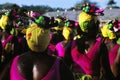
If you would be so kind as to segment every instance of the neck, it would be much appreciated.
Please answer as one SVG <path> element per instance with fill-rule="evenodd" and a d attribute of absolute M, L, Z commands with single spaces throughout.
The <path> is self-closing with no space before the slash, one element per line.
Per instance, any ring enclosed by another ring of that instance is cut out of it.
<path fill-rule="evenodd" d="M 32 51 L 31 50 L 29 51 L 35 54 L 47 54 L 47 48 L 46 50 L 42 52 L 38 52 Z"/>

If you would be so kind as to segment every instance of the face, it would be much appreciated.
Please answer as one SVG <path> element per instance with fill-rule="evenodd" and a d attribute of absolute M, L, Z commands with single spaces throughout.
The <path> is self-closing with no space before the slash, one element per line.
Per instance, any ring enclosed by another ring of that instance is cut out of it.
<path fill-rule="evenodd" d="M 83 22 L 80 26 L 80 27 L 83 32 L 88 32 L 88 26 L 87 26 L 89 22 L 87 21 Z"/>
<path fill-rule="evenodd" d="M 87 21 L 83 22 L 83 26 L 80 26 L 81 30 L 86 33 L 97 32 L 99 28 L 99 23 L 95 23 L 94 20 L 90 20 L 92 21 Z"/>

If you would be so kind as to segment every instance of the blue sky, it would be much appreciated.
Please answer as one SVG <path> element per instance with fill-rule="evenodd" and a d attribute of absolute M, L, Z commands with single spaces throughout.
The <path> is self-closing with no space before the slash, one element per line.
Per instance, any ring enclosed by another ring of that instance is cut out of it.
<path fill-rule="evenodd" d="M 47 5 L 53 8 L 59 7 L 63 8 L 67 8 L 66 9 L 74 6 L 76 3 L 82 1 L 80 0 L 0 0 L 0 4 L 6 3 L 7 2 L 11 3 L 15 3 L 19 5 L 19 6 L 24 5 L 29 5 L 27 6 L 32 5 Z M 97 2 L 97 3 L 101 8 L 105 8 L 107 3 L 109 0 L 88 0 L 92 2 Z M 116 0 L 114 1 L 118 3 L 115 5 L 120 6 L 120 0 Z"/>

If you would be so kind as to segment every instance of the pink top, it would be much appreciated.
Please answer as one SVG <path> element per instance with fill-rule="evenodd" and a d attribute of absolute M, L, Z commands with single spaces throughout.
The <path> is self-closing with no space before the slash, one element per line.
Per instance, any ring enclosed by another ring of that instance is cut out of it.
<path fill-rule="evenodd" d="M 60 73 L 59 68 L 60 64 L 59 61 L 60 63 L 59 59 L 56 59 L 56 60 L 53 65 L 49 71 L 46 75 L 46 76 L 41 79 L 42 80 L 60 80 Z M 16 56 L 13 61 L 11 66 L 10 73 L 10 80 L 27 80 L 25 78 L 21 76 L 19 72 L 17 67 L 17 63 L 19 56 Z"/>
<path fill-rule="evenodd" d="M 62 46 L 62 42 L 59 42 L 56 46 L 56 50 L 59 57 L 64 57 L 65 53 L 65 49 L 63 45 Z"/>
<path fill-rule="evenodd" d="M 12 40 L 13 36 L 14 35 L 9 35 L 6 39 L 2 41 L 2 43 L 3 49 L 5 47 L 8 42 Z"/>
<path fill-rule="evenodd" d="M 98 41 L 97 39 L 97 41 L 94 45 L 89 51 L 87 54 L 83 54 L 78 51 L 77 48 L 78 47 L 74 47 L 72 50 L 71 54 L 73 62 L 74 62 L 73 69 L 74 72 L 78 72 L 90 75 L 92 75 L 94 71 L 92 68 L 93 63 L 92 65 L 92 63 L 95 59 L 98 54 L 101 42 L 100 38 Z"/>
<path fill-rule="evenodd" d="M 110 65 L 113 65 L 118 52 L 118 50 L 120 46 L 119 44 L 116 44 L 112 50 L 110 51 L 109 52 L 109 59 Z"/>
<path fill-rule="evenodd" d="M 23 37 L 18 37 L 18 42 L 21 43 L 23 39 Z"/>
<path fill-rule="evenodd" d="M 10 73 L 10 80 L 27 80 L 23 78 L 20 74 L 17 67 L 17 63 L 19 56 L 16 56 L 13 61 L 11 66 Z"/>
<path fill-rule="evenodd" d="M 49 51 L 48 55 L 50 55 L 54 54 L 56 45 L 51 43 L 50 43 L 48 47 L 48 51 Z"/>

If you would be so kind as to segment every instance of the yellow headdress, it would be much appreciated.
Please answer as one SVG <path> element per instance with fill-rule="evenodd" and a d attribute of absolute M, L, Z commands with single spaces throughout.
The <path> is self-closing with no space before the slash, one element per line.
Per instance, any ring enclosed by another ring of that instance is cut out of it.
<path fill-rule="evenodd" d="M 0 26 L 4 31 L 6 28 L 6 24 L 7 26 L 8 22 L 9 19 L 7 15 L 2 15 L 2 16 L 0 20 Z"/>
<path fill-rule="evenodd" d="M 69 20 L 67 22 L 66 20 L 64 27 L 63 28 L 63 32 L 62 33 L 65 39 L 68 40 L 71 36 L 69 35 L 73 35 L 72 38 L 74 36 L 75 32 L 74 34 L 75 30 L 74 32 L 75 22 L 76 21 Z"/>
<path fill-rule="evenodd" d="M 68 40 L 72 31 L 71 28 L 67 27 L 64 27 L 63 29 L 63 33 L 62 33 L 65 39 Z"/>
<path fill-rule="evenodd" d="M 32 24 L 26 31 L 26 38 L 29 48 L 33 51 L 37 52 L 41 52 L 45 51 L 49 44 L 50 40 L 50 36 L 49 33 L 50 35 L 50 30 L 49 29 L 45 29 L 40 27 L 39 28 L 37 24 Z"/>
<path fill-rule="evenodd" d="M 87 27 L 90 26 L 95 26 L 91 24 L 94 23 L 92 22 L 96 23 L 98 19 L 97 16 L 94 16 L 89 14 L 85 12 L 81 12 L 79 15 L 79 23 L 80 27 L 83 32 L 87 32 Z"/>
<path fill-rule="evenodd" d="M 98 21 L 98 17 L 96 16 L 100 15 L 103 15 L 103 11 L 105 10 L 97 8 L 94 4 L 91 4 L 88 3 L 84 4 L 84 5 L 82 9 L 83 10 L 79 15 L 79 21 L 78 21 L 81 29 L 83 32 L 87 32 L 89 30 L 87 30 L 89 26 L 93 26 L 93 27 L 95 26 L 92 24 L 96 24 Z"/>
<path fill-rule="evenodd" d="M 115 39 L 116 37 L 114 29 L 113 28 L 113 24 L 110 22 L 106 24 L 102 27 L 101 28 L 101 32 L 103 36 L 104 37 L 108 37 L 110 39 Z M 112 28 L 113 30 L 111 30 Z"/>

